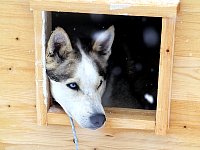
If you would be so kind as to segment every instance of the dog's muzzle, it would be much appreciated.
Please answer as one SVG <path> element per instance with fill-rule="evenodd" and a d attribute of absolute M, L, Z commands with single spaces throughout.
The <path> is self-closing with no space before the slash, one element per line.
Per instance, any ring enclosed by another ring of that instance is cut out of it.
<path fill-rule="evenodd" d="M 104 114 L 96 114 L 91 116 L 90 117 L 90 121 L 92 125 L 92 129 L 96 129 L 102 127 L 100 126 L 104 126 L 103 125 L 106 120 L 106 118 Z"/>

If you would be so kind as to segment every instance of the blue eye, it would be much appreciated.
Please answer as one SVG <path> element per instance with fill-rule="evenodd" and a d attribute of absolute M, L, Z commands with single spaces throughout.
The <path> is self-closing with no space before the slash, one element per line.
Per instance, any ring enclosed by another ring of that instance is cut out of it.
<path fill-rule="evenodd" d="M 72 83 L 67 84 L 65 85 L 71 89 L 76 90 L 80 89 L 79 88 L 79 86 L 74 82 Z"/>

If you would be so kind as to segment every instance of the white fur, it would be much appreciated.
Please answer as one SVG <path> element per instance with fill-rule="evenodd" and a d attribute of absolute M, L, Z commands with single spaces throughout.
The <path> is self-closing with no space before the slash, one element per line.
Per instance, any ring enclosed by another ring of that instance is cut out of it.
<path fill-rule="evenodd" d="M 63 108 L 68 115 L 75 119 L 80 126 L 86 128 L 94 128 L 89 120 L 90 116 L 94 115 L 98 113 L 103 114 L 105 114 L 104 110 L 101 103 L 101 98 L 104 91 L 106 85 L 105 80 L 99 89 L 96 88 L 100 85 L 100 80 L 103 80 L 103 78 L 99 76 L 97 70 L 93 64 L 92 60 L 82 51 L 81 54 L 82 54 L 82 58 L 80 63 L 79 63 L 76 71 L 73 78 L 71 78 L 64 82 L 59 82 L 51 81 L 51 92 L 53 96 Z M 71 89 L 65 85 L 73 82 L 76 82 L 81 90 L 76 91 Z"/>

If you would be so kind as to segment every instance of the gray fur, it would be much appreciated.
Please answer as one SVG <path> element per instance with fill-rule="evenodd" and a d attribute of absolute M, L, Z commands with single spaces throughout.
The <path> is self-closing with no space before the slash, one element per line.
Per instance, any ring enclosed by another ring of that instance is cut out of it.
<path fill-rule="evenodd" d="M 78 51 L 74 51 L 72 48 L 70 40 L 67 34 L 63 29 L 58 27 L 52 34 L 49 40 L 47 49 L 46 54 L 46 66 L 47 74 L 49 77 L 51 79 L 58 82 L 66 79 L 73 75 L 73 73 L 77 66 L 77 63 L 80 62 L 81 56 L 79 52 Z M 57 49 L 56 46 L 56 45 L 58 45 Z"/>

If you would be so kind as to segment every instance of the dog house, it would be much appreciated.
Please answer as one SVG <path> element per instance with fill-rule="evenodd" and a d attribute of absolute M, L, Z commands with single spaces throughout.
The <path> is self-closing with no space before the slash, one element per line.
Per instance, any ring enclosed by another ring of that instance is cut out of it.
<path fill-rule="evenodd" d="M 174 41 L 176 17 L 179 1 L 160 1 L 162 2 L 154 1 L 149 2 L 145 1 L 137 1 L 126 3 L 120 1 L 118 2 L 89 2 L 85 1 L 79 2 L 81 6 L 80 10 L 76 8 L 79 4 L 75 2 L 70 2 L 56 1 L 56 0 L 51 2 L 47 1 L 43 1 L 40 4 L 36 1 L 31 1 L 31 9 L 33 9 L 34 18 L 35 34 L 35 44 L 36 52 L 35 59 L 36 65 L 36 71 L 37 111 L 38 123 L 41 125 L 47 124 L 51 124 L 70 125 L 69 122 L 66 122 L 68 116 L 64 113 L 48 111 L 50 108 L 49 92 L 47 78 L 45 74 L 45 54 L 46 44 L 52 29 L 51 28 L 51 12 L 55 11 L 64 12 L 94 13 L 103 14 L 122 15 L 137 16 L 158 17 L 162 17 L 162 26 L 161 39 L 160 52 L 159 73 L 158 86 L 157 107 L 156 111 L 132 109 L 112 108 L 106 108 L 107 116 L 107 121 L 106 126 L 110 128 L 140 129 L 149 130 L 155 130 L 156 134 L 166 134 L 166 131 L 169 125 L 170 103 L 171 92 L 172 70 L 173 63 Z M 90 9 L 94 4 L 96 5 L 95 9 Z"/>
<path fill-rule="evenodd" d="M 52 12 L 60 13 L 65 12 L 74 13 L 116 15 L 123 16 L 132 16 L 161 17 L 162 19 L 158 86 L 157 99 L 157 106 L 156 110 L 147 110 L 124 108 L 106 108 L 107 122 L 104 128 L 96 131 L 91 131 L 77 127 L 77 132 L 80 144 L 80 149 L 200 149 L 199 140 L 200 117 L 199 66 L 200 62 L 199 43 L 200 12 L 199 7 L 200 2 L 193 0 L 189 1 L 183 0 L 138 0 L 134 1 L 112 0 L 107 1 L 93 0 L 44 0 L 14 1 L 2 1 L 0 12 L 0 16 L 2 20 L 0 39 L 1 54 L 0 59 L 0 69 L 3 80 L 0 81 L 2 87 L 0 93 L 0 116 L 1 120 L 0 129 L 0 149 L 26 149 L 30 148 L 37 149 L 73 149 L 74 147 L 70 124 L 68 117 L 62 110 L 54 111 L 50 111 L 52 106 L 48 80 L 45 69 L 45 51 L 47 42 L 52 30 Z"/>

